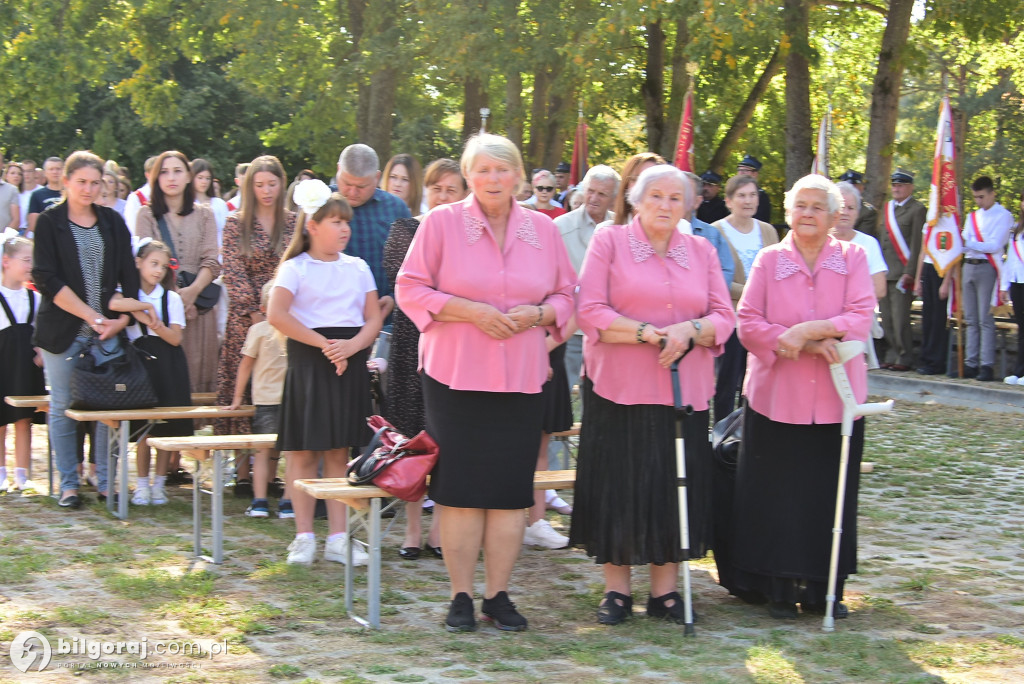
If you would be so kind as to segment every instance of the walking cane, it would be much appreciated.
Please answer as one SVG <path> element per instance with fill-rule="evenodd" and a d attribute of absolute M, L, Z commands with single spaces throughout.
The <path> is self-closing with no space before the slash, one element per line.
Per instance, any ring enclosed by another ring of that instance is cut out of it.
<path fill-rule="evenodd" d="M 683 433 L 683 421 L 686 416 L 693 415 L 693 405 L 682 405 L 681 392 L 678 371 L 679 364 L 694 347 L 694 341 L 691 337 L 687 348 L 678 359 L 671 363 L 671 374 L 676 426 L 675 431 L 676 435 L 675 444 L 679 521 L 682 550 L 684 554 L 683 571 L 685 624 L 684 629 L 684 636 L 693 636 L 695 632 L 693 617 L 691 580 L 689 560 L 690 553 L 686 472 L 685 459 L 685 449 Z"/>
<path fill-rule="evenodd" d="M 840 358 L 839 362 L 830 364 L 830 370 L 834 386 L 843 404 L 843 412 L 841 432 L 842 439 L 835 512 L 826 599 L 826 610 L 822 628 L 826 632 L 834 632 L 834 608 L 836 601 L 836 591 L 839 555 L 850 445 L 853 429 L 853 422 L 858 417 L 892 411 L 893 405 L 892 399 L 882 403 L 857 404 L 844 365 L 848 361 L 862 355 L 865 349 L 864 343 L 860 341 L 839 342 L 835 348 Z"/>

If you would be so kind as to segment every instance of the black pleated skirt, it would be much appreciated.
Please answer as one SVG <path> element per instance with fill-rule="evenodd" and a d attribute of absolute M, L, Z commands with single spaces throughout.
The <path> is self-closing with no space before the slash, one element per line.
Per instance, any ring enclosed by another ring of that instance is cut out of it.
<path fill-rule="evenodd" d="M 26 418 L 31 418 L 34 424 L 46 424 L 46 412 L 36 412 L 34 408 L 18 408 L 11 406 L 4 401 L 5 396 L 33 396 L 46 394 L 43 369 L 34 363 L 35 351 L 31 342 L 33 327 L 27 323 L 10 325 L 0 332 L 0 401 L 0 425 L 11 424 Z"/>
<path fill-rule="evenodd" d="M 317 348 L 288 338 L 287 343 L 288 364 L 281 405 L 280 430 L 276 447 L 283 451 L 325 451 L 351 447 L 362 447 L 369 442 L 373 434 L 365 422 L 372 411 L 369 373 L 366 366 L 368 349 L 361 350 L 350 357 L 345 372 L 338 377 L 333 363 Z M 330 339 L 350 339 L 360 332 L 360 328 L 317 328 L 317 332 Z"/>
<path fill-rule="evenodd" d="M 551 379 L 544 384 L 542 391 L 545 402 L 543 428 L 543 432 L 550 433 L 564 431 L 572 428 L 573 418 L 570 394 L 565 363 L 566 347 L 564 343 L 549 352 L 549 362 L 553 373 Z"/>
<path fill-rule="evenodd" d="M 798 425 L 773 421 L 747 407 L 745 411 L 742 440 L 737 470 L 733 523 L 734 583 L 740 592 L 753 592 L 770 601 L 820 606 L 825 603 L 834 518 L 841 443 L 840 424 Z M 855 421 L 851 444 L 838 568 L 837 600 L 842 600 L 843 579 L 856 572 L 857 505 L 865 420 Z"/>
<path fill-rule="evenodd" d="M 683 429 L 687 481 L 688 521 L 690 549 L 688 558 L 682 551 L 676 478 L 675 435 L 675 409 L 662 405 L 620 405 L 595 394 L 591 380 L 583 378 L 584 415 L 581 430 L 570 539 L 572 545 L 581 547 L 600 564 L 635 565 L 672 563 L 703 557 L 711 544 L 711 491 L 712 456 L 708 435 L 709 411 L 696 412 L 684 418 Z"/>
<path fill-rule="evenodd" d="M 524 509 L 533 505 L 533 479 L 540 446 L 544 401 L 543 393 L 532 394 L 454 390 L 423 373 L 423 389 L 427 431 L 439 445 L 439 459 L 431 474 L 430 498 L 444 506 L 484 509 Z"/>
<path fill-rule="evenodd" d="M 155 335 L 146 335 L 133 341 L 135 347 L 149 354 L 152 358 L 143 357 L 145 366 L 158 401 L 158 406 L 191 406 L 191 385 L 187 358 L 182 347 L 172 345 Z M 194 422 L 190 419 L 161 420 L 153 424 L 148 435 L 158 437 L 190 436 L 194 434 Z M 131 421 L 131 434 L 135 436 L 144 425 L 145 421 Z"/>

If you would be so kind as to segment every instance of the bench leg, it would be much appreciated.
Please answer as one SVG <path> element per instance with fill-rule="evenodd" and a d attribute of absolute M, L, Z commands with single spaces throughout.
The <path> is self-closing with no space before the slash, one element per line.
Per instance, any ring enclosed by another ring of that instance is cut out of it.
<path fill-rule="evenodd" d="M 353 572 L 353 532 L 358 515 L 354 508 L 346 506 L 347 522 L 348 545 L 344 575 L 345 588 L 344 593 L 345 609 L 348 616 L 360 622 L 362 621 L 354 614 L 354 595 Z"/>
<path fill-rule="evenodd" d="M 223 467 L 222 459 L 224 453 L 220 450 L 214 450 L 213 455 L 213 471 L 212 512 L 213 540 L 213 558 L 215 564 L 221 564 L 223 560 Z"/>
<path fill-rule="evenodd" d="M 370 626 L 376 629 L 380 628 L 381 567 L 381 499 L 376 497 L 371 499 L 371 504 L 369 514 L 369 554 L 368 589 L 368 617 Z"/>
<path fill-rule="evenodd" d="M 197 458 L 196 463 L 196 471 L 193 480 L 193 493 L 192 497 L 193 519 L 193 543 L 194 557 L 198 559 L 202 557 L 202 506 L 201 497 L 202 493 L 201 488 L 201 463 Z"/>
<path fill-rule="evenodd" d="M 115 498 L 114 493 L 117 470 L 116 445 L 117 433 L 118 431 L 112 428 L 108 428 L 107 459 L 107 488 L 108 492 L 107 501 L 107 509 L 110 514 L 116 515 L 114 508 L 114 502 Z M 93 432 L 93 437 L 95 436 L 95 432 Z"/>
<path fill-rule="evenodd" d="M 123 520 L 128 519 L 129 488 L 128 445 L 130 426 L 130 421 L 121 421 L 118 433 L 118 458 L 121 466 L 118 504 L 119 512 L 118 517 Z M 112 475 L 108 475 L 108 500 L 112 500 L 113 482 Z"/>

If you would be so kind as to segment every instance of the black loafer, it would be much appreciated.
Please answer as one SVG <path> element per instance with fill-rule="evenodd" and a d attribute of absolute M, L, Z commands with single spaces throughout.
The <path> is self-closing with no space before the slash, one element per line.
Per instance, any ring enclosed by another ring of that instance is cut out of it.
<path fill-rule="evenodd" d="M 604 599 L 597 609 L 597 617 L 598 623 L 608 625 L 616 625 L 621 623 L 632 616 L 633 599 L 631 595 L 627 595 L 614 591 L 610 591 L 605 594 Z"/>
<path fill-rule="evenodd" d="M 399 549 L 399 554 L 402 559 L 409 560 L 417 560 L 420 556 L 420 548 L 415 546 L 403 547 Z"/>
<path fill-rule="evenodd" d="M 441 546 L 434 547 L 427 543 L 423 548 L 430 553 L 435 557 L 439 559 L 443 559 L 444 558 Z"/>
<path fill-rule="evenodd" d="M 60 507 L 71 509 L 79 509 L 82 505 L 82 499 L 77 495 L 69 495 L 60 499 L 58 503 Z"/>
<path fill-rule="evenodd" d="M 685 607 L 685 603 L 678 592 L 671 592 L 662 596 L 658 597 L 649 596 L 647 604 L 647 615 L 650 617 L 667 619 L 679 624 L 686 624 Z M 696 611 L 691 608 L 693 624 L 697 622 L 698 618 Z M 665 604 L 669 601 L 673 601 L 671 606 Z"/>
<path fill-rule="evenodd" d="M 490 599 L 483 598 L 481 611 L 485 620 L 489 620 L 497 628 L 504 631 L 523 631 L 527 629 L 527 620 L 517 612 L 515 605 L 508 597 L 507 592 L 501 591 Z"/>
<path fill-rule="evenodd" d="M 446 629 L 450 632 L 466 632 L 475 631 L 477 626 L 474 614 L 474 607 L 473 602 L 469 595 L 464 592 L 460 592 L 455 596 L 451 602 L 448 615 L 446 619 Z"/>
<path fill-rule="evenodd" d="M 777 602 L 770 602 L 768 609 L 769 614 L 772 618 L 779 619 L 796 619 L 798 616 L 797 608 L 795 603 Z"/>

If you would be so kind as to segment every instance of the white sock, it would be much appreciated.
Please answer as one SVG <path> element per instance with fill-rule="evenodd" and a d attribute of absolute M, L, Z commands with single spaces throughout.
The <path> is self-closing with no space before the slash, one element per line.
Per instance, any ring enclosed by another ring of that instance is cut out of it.
<path fill-rule="evenodd" d="M 311 532 L 306 533 L 296 533 L 296 540 L 308 539 L 309 540 L 315 540 L 315 534 Z"/>
<path fill-rule="evenodd" d="M 7 470 L 6 466 L 0 466 L 0 483 L 6 481 L 7 477 Z"/>
<path fill-rule="evenodd" d="M 137 489 L 149 489 L 150 485 L 149 477 L 147 476 L 143 477 L 138 475 L 136 486 Z"/>
<path fill-rule="evenodd" d="M 339 540 L 343 540 L 347 539 L 347 533 L 344 532 L 332 534 L 327 537 L 327 542 L 332 543 Z"/>
<path fill-rule="evenodd" d="M 154 481 L 153 483 L 154 487 L 163 488 L 165 484 L 166 479 L 166 475 L 155 475 L 153 479 Z"/>
<path fill-rule="evenodd" d="M 15 467 L 15 482 L 18 487 L 24 485 L 28 478 L 28 472 L 26 468 Z"/>

